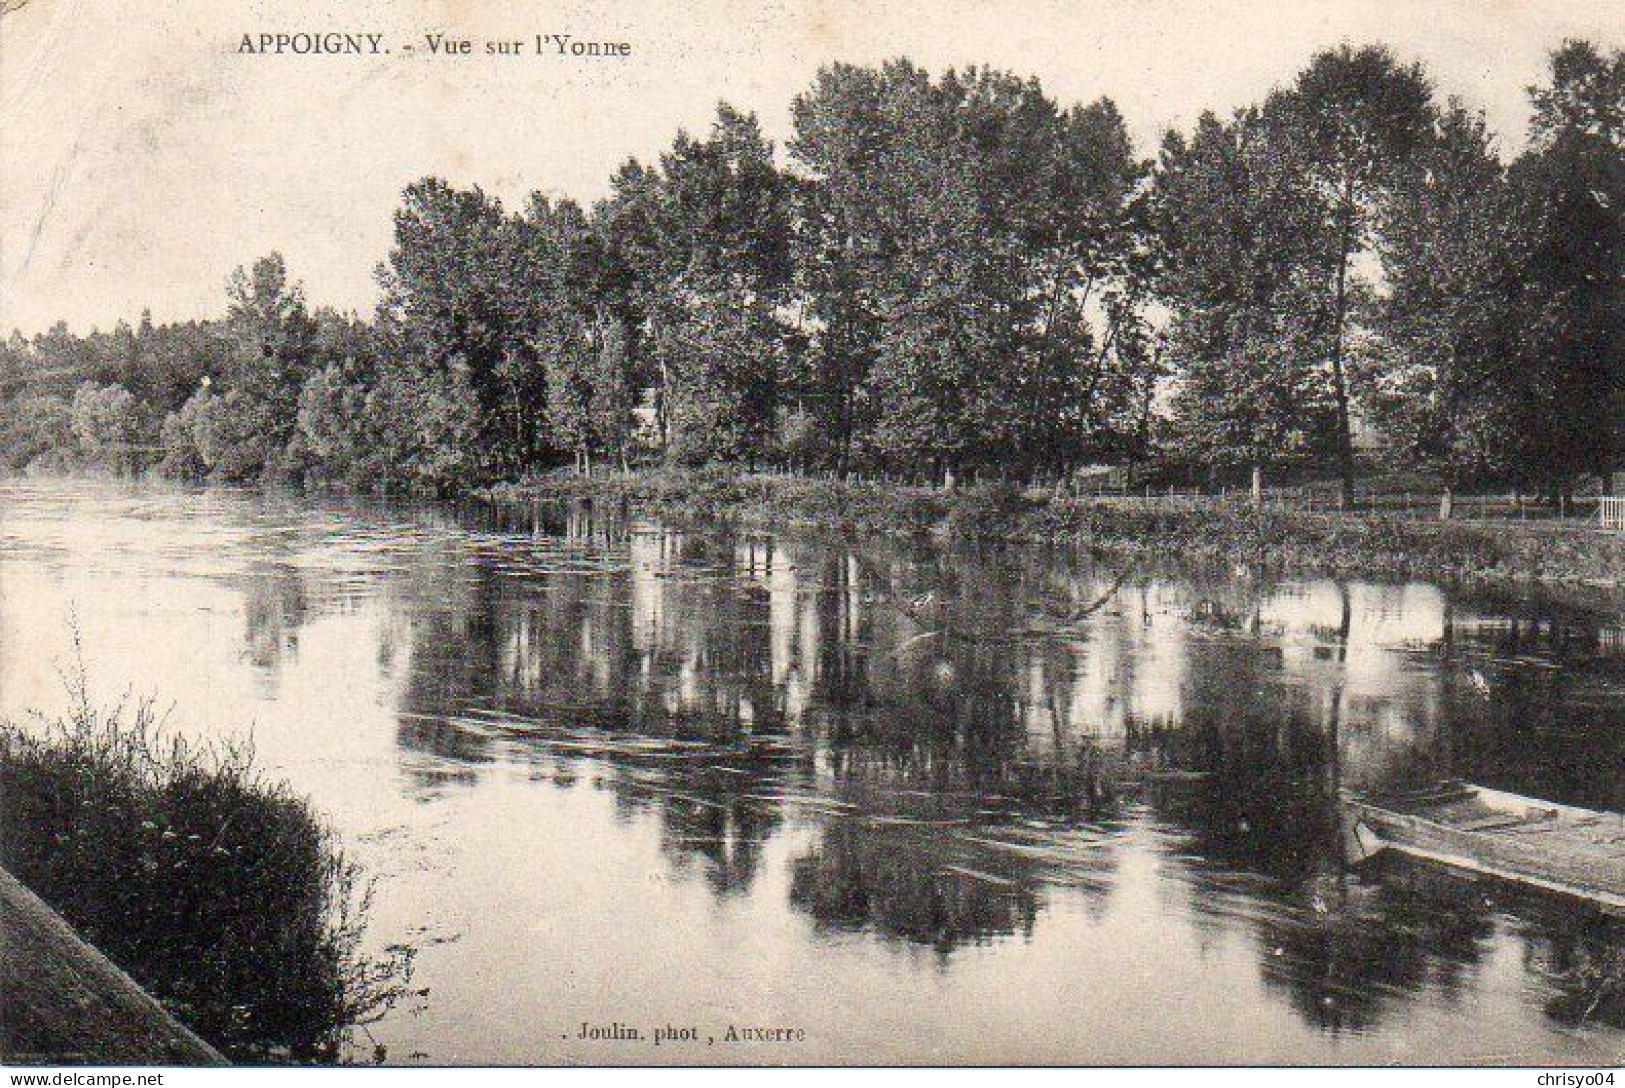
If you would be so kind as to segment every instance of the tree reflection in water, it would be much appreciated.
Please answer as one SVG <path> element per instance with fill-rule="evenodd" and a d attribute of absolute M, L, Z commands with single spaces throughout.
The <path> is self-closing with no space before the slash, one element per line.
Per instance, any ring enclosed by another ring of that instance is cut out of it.
<path fill-rule="evenodd" d="M 1625 720 L 1610 687 L 1625 673 L 1617 639 L 1592 615 L 1527 620 L 1419 586 L 1126 576 L 1073 557 L 964 556 L 921 545 L 849 544 L 736 531 L 678 532 L 590 513 L 532 510 L 486 525 L 497 537 L 424 555 L 391 585 L 410 627 L 391 630 L 391 660 L 405 669 L 398 739 L 405 768 L 422 789 L 472 784 L 488 762 L 530 763 L 534 778 L 565 788 L 586 777 L 611 792 L 623 817 L 656 819 L 662 856 L 722 897 L 751 891 L 775 836 L 792 835 L 788 900 L 826 933 L 860 933 L 938 951 L 1030 936 L 1057 887 L 1099 900 L 1111 889 L 1121 836 L 1138 827 L 1172 835 L 1163 867 L 1189 888 L 1190 911 L 1216 925 L 1250 930 L 1263 977 L 1309 1022 L 1330 1031 L 1366 1031 L 1421 986 L 1451 994 L 1473 977 L 1492 938 L 1514 933 L 1549 991 L 1548 1014 L 1562 1022 L 1618 1022 L 1620 931 L 1576 911 L 1540 912 L 1496 889 L 1391 863 L 1352 871 L 1341 852 L 1339 791 L 1444 773 L 1574 804 L 1619 808 Z M 321 607 L 322 593 L 279 588 L 265 622 Z"/>
<path fill-rule="evenodd" d="M 1029 937 L 1040 906 L 1035 880 L 1007 862 L 996 872 L 970 869 L 957 861 L 964 851 L 942 836 L 924 836 L 894 827 L 874 828 L 855 821 L 838 821 L 823 833 L 817 846 L 793 861 L 790 902 L 811 915 L 822 928 L 867 931 L 931 947 L 944 956 L 963 944 L 980 944 L 1017 934 Z"/>

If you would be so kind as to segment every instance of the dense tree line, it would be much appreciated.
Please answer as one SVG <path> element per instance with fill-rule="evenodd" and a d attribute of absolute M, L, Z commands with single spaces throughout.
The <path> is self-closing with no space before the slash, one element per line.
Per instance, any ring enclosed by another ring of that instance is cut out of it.
<path fill-rule="evenodd" d="M 0 350 L 0 451 L 9 463 L 75 461 L 229 479 L 271 476 L 439 490 L 564 464 L 618 466 L 655 459 L 949 480 L 972 473 L 1054 478 L 1085 465 L 1159 460 L 1228 475 L 1294 462 L 1332 466 L 1352 494 L 1357 427 L 1374 427 L 1393 463 L 1556 494 L 1619 467 L 1625 402 L 1620 327 L 1625 308 L 1625 54 L 1570 41 L 1554 54 L 1548 81 L 1533 89 L 1529 147 L 1508 165 L 1478 112 L 1436 97 L 1424 71 L 1377 47 L 1326 50 L 1263 101 L 1167 135 L 1154 161 L 1138 157 L 1114 104 L 1061 105 L 1033 79 L 979 67 L 935 76 L 902 59 L 876 67 L 829 65 L 792 104 L 793 133 L 781 162 L 753 116 L 723 104 L 706 134 L 681 133 L 654 162 L 627 161 L 593 207 L 537 195 L 515 212 L 484 192 L 426 178 L 404 191 L 372 321 L 310 308 L 276 254 L 235 273 L 222 319 L 73 336 L 63 326 Z"/>

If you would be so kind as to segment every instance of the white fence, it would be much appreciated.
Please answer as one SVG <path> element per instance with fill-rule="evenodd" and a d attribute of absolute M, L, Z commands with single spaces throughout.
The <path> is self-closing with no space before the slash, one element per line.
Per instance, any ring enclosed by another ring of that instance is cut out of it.
<path fill-rule="evenodd" d="M 1528 495 L 1456 493 L 1447 497 L 1441 492 L 1384 492 L 1359 494 L 1352 508 L 1345 506 L 1334 488 L 1265 488 L 1259 500 L 1264 509 L 1286 513 L 1334 515 L 1346 512 L 1410 520 L 1499 521 L 1526 521 L 1557 525 L 1625 530 L 1625 497 L 1584 496 L 1553 501 Z M 1145 489 L 1134 491 L 1059 491 L 1055 494 L 1109 503 L 1164 509 L 1202 509 L 1224 504 L 1249 503 L 1251 493 L 1245 488 L 1229 489 L 1216 494 L 1193 489 Z"/>

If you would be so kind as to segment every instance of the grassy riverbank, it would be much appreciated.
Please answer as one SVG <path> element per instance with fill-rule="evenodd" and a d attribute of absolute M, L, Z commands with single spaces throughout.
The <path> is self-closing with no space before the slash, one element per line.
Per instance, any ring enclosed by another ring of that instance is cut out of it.
<path fill-rule="evenodd" d="M 352 1033 L 400 996 L 410 969 L 408 953 L 373 959 L 359 949 L 367 905 L 358 870 L 339 850 L 329 831 L 304 800 L 259 774 L 248 751 L 190 747 L 160 731 L 148 707 L 93 708 L 80 684 L 72 684 L 73 705 L 63 719 L 0 723 L 0 864 L 66 919 L 78 935 L 113 962 L 179 1021 L 235 1062 L 330 1062 L 343 1058 Z M 0 1038 L 0 1047 L 35 1050 L 71 1025 L 33 1024 L 27 1039 Z M 84 1054 L 83 1060 L 108 1060 L 112 1055 Z"/>
<path fill-rule="evenodd" d="M 1619 586 L 1625 578 L 1625 537 L 1568 525 L 1527 522 L 1443 522 L 1367 514 L 1255 511 L 1242 500 L 1189 506 L 1069 496 L 993 483 L 953 491 L 790 476 L 731 474 L 713 471 L 660 470 L 590 478 L 560 473 L 490 488 L 482 496 L 498 503 L 587 499 L 674 521 L 720 522 L 759 527 L 798 525 L 856 535 L 882 533 L 925 534 L 971 543 L 1075 544 L 1106 558 L 1156 565 L 1246 566 L 1275 572 L 1424 577 L 1451 581 L 1516 580 Z"/>

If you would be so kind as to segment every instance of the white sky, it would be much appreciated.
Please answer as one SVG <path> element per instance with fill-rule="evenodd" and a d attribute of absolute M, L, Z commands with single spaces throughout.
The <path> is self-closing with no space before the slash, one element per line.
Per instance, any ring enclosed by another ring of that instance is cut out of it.
<path fill-rule="evenodd" d="M 274 248 L 282 251 L 314 302 L 367 310 L 375 298 L 370 270 L 388 253 L 391 212 L 404 185 L 428 173 L 487 188 L 513 206 L 533 189 L 588 200 L 604 194 L 610 171 L 629 154 L 650 157 L 682 126 L 702 130 L 722 97 L 759 114 L 770 136 L 785 138 L 790 100 L 830 60 L 868 63 L 903 54 L 932 69 L 981 62 L 1037 75 L 1062 103 L 1112 96 L 1146 155 L 1167 125 L 1187 126 L 1205 107 L 1225 111 L 1289 80 L 1315 49 L 1341 42 L 1385 41 L 1402 59 L 1421 58 L 1441 90 L 1483 108 L 1510 150 L 1519 147 L 1527 114 L 1524 87 L 1543 78 L 1546 53 L 1570 35 L 1617 47 L 1625 33 L 1625 0 L 869 0 L 487 0 L 191 0 L 30 0 L 0 21 L 0 328 L 37 332 L 63 317 L 76 329 L 133 319 L 148 305 L 159 320 L 216 314 L 230 269 Z M 422 34 L 436 29 L 482 39 L 556 32 L 632 42 L 629 60 L 571 63 L 548 57 L 436 59 L 422 54 Z M 242 33 L 279 30 L 382 32 L 396 52 L 384 57 L 249 57 L 234 53 Z M 401 56 L 403 43 L 417 43 L 419 56 Z"/>

